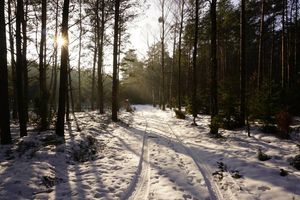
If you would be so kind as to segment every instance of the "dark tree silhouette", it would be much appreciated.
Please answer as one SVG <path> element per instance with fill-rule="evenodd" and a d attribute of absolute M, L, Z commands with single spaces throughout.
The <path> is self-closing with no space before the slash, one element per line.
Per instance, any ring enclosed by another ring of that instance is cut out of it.
<path fill-rule="evenodd" d="M 7 144 L 11 143 L 10 124 L 10 120 L 8 90 L 8 81 L 7 60 L 7 49 L 6 40 L 5 19 L 5 1 L 1 1 L 0 4 L 0 98 L 0 132 L 1 144 Z"/>
<path fill-rule="evenodd" d="M 64 0 L 63 10 L 62 31 L 62 36 L 65 41 L 65 43 L 62 47 L 61 52 L 61 61 L 60 76 L 59 97 L 59 102 L 57 118 L 56 127 L 56 134 L 60 136 L 64 136 L 64 120 L 65 112 L 66 96 L 67 90 L 68 70 L 68 27 L 69 7 L 69 0 Z"/>
<path fill-rule="evenodd" d="M 114 21 L 114 33 L 113 52 L 113 70 L 112 97 L 112 120 L 114 121 L 118 121 L 118 117 L 117 113 L 118 109 L 118 100 L 117 87 L 118 89 L 117 83 L 118 85 L 117 77 L 118 59 L 118 46 L 119 20 L 119 16 L 120 0 L 116 0 L 115 2 Z"/>
<path fill-rule="evenodd" d="M 22 52 L 22 44 L 21 27 L 21 23 L 24 17 L 23 2 L 23 0 L 18 0 L 17 3 L 16 24 L 16 54 L 17 58 L 16 69 L 16 78 L 17 92 L 18 112 L 20 127 L 20 136 L 22 137 L 27 135 L 27 127 L 24 100 L 24 70 L 23 61 L 24 63 Z"/>

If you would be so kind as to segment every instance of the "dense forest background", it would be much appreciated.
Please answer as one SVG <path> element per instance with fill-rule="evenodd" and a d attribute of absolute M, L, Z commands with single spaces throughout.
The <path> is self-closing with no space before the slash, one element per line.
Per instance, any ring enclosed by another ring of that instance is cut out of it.
<path fill-rule="evenodd" d="M 130 0 L 113 1 L 109 0 L 53 0 L 49 1 L 43 0 L 8 0 L 1 2 L 1 108 L 1 143 L 10 142 L 7 130 L 8 118 L 7 107 L 11 120 L 19 120 L 21 137 L 26 135 L 26 123 L 33 123 L 41 130 L 47 130 L 55 121 L 56 115 L 68 118 L 68 113 L 98 109 L 100 114 L 112 108 L 113 121 L 117 119 L 117 111 L 124 103 L 125 99 L 129 99 L 131 103 L 159 105 L 163 110 L 167 107 L 181 109 L 182 106 L 196 117 L 197 113 L 210 114 L 214 117 L 220 116 L 228 128 L 243 126 L 247 120 L 259 120 L 267 125 L 273 123 L 277 115 L 300 115 L 300 103 L 299 29 L 299 0 L 242 0 L 238 2 L 227 0 L 178 0 L 174 1 L 162 0 L 155 2 L 161 13 L 156 19 L 162 30 L 156 36 L 157 42 L 148 45 L 147 55 L 143 58 L 139 58 L 135 49 L 128 49 L 128 25 L 147 8 L 144 1 Z"/>

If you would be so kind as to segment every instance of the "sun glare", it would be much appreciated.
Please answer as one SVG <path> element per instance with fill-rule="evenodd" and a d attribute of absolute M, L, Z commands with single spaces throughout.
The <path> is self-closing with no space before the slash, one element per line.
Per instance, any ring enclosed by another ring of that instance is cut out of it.
<path fill-rule="evenodd" d="M 64 38 L 60 36 L 58 37 L 56 42 L 57 42 L 58 47 L 62 47 L 65 43 L 66 42 Z"/>

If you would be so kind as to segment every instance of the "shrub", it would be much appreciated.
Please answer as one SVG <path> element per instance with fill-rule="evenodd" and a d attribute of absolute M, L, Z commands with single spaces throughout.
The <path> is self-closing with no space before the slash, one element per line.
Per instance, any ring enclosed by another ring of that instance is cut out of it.
<path fill-rule="evenodd" d="M 300 170 L 300 154 L 296 155 L 293 159 L 291 163 L 292 166 L 298 170 Z"/>
<path fill-rule="evenodd" d="M 271 159 L 271 157 L 263 152 L 262 153 L 261 149 L 258 149 L 258 159 L 261 161 L 265 161 Z"/>
<path fill-rule="evenodd" d="M 218 131 L 220 127 L 221 123 L 221 119 L 220 116 L 214 116 L 211 120 L 211 124 L 209 125 L 210 129 L 210 133 L 214 135 L 218 135 L 219 134 Z"/>
<path fill-rule="evenodd" d="M 292 118 L 289 113 L 286 109 L 285 109 L 276 114 L 276 119 L 277 125 L 279 132 L 279 136 L 282 138 L 287 138 L 289 137 L 290 125 L 292 121 Z"/>
<path fill-rule="evenodd" d="M 174 111 L 176 115 L 176 118 L 181 119 L 185 119 L 185 117 L 186 117 L 184 112 L 180 110 L 176 110 L 176 108 Z"/>

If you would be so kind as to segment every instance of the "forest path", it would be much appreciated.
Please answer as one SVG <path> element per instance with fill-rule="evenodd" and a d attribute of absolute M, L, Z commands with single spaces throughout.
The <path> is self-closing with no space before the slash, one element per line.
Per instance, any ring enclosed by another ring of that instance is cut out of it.
<path fill-rule="evenodd" d="M 173 124 L 169 114 L 149 106 L 136 106 L 136 111 L 134 115 L 132 132 L 135 133 L 134 129 L 142 129 L 141 122 L 142 121 L 147 124 L 144 134 L 143 144 L 141 152 L 141 159 L 142 161 L 138 169 L 137 178 L 133 180 L 135 186 L 131 188 L 129 199 L 223 199 L 219 189 L 213 182 L 211 172 L 205 164 L 184 142 L 183 135 L 188 135 L 188 133 L 183 134 L 179 137 L 176 133 L 181 130 Z"/>

